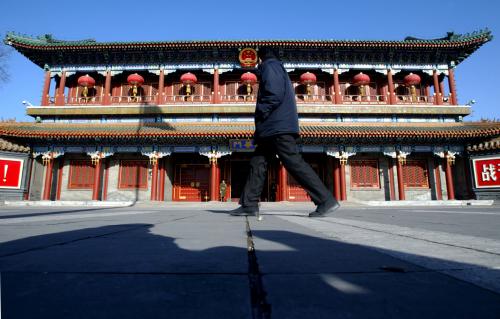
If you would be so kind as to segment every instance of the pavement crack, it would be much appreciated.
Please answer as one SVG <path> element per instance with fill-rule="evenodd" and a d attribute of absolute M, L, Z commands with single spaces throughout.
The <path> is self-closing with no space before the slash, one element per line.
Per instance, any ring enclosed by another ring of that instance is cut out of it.
<path fill-rule="evenodd" d="M 271 319 L 271 306 L 266 300 L 267 294 L 264 288 L 262 280 L 262 274 L 260 271 L 255 249 L 254 241 L 248 218 L 246 217 L 247 252 L 248 254 L 248 273 L 252 312 L 252 317 L 255 319 Z"/>

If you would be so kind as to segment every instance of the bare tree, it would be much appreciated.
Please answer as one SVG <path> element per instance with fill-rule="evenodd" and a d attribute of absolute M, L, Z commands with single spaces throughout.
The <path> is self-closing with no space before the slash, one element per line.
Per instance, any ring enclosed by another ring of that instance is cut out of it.
<path fill-rule="evenodd" d="M 11 48 L 0 42 L 0 86 L 9 80 L 8 64 L 7 62 L 12 50 Z"/>

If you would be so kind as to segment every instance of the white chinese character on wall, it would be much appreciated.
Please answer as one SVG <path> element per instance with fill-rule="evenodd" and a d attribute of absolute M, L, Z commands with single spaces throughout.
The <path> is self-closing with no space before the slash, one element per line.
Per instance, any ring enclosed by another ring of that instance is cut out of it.
<path fill-rule="evenodd" d="M 495 181 L 497 180 L 496 169 L 494 164 L 490 164 L 488 165 L 484 164 L 482 165 L 482 169 L 481 176 L 483 181 Z"/>

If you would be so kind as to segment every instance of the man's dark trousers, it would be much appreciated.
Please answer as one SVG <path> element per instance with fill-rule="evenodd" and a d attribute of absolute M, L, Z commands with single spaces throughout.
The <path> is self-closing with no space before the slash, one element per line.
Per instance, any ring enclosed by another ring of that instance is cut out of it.
<path fill-rule="evenodd" d="M 257 145 L 250 163 L 250 171 L 243 191 L 239 203 L 244 207 L 253 207 L 257 206 L 265 182 L 268 165 L 274 159 L 277 153 L 280 160 L 287 170 L 294 178 L 307 192 L 315 204 L 318 205 L 325 202 L 333 197 L 309 164 L 304 161 L 301 155 L 298 151 L 296 142 L 297 138 L 291 134 L 283 134 L 260 139 L 257 141 Z"/>

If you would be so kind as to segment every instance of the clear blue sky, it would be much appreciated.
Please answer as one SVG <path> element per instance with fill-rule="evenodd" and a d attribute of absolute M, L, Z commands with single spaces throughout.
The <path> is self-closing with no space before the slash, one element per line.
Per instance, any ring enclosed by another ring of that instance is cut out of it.
<path fill-rule="evenodd" d="M 494 38 L 456 68 L 456 78 L 459 103 L 464 104 L 473 98 L 477 102 L 473 107 L 473 115 L 466 120 L 477 120 L 483 117 L 500 118 L 499 88 L 500 58 L 500 1 L 494 0 L 430 0 L 408 1 L 395 0 L 383 1 L 364 0 L 348 1 L 322 0 L 316 1 L 267 0 L 239 1 L 217 0 L 163 1 L 74 1 L 62 0 L 42 1 L 2 0 L 3 13 L 0 22 L 0 32 L 3 40 L 7 31 L 14 31 L 35 36 L 50 33 L 56 38 L 70 40 L 93 38 L 99 41 L 119 41 L 223 39 L 367 39 L 400 40 L 409 35 L 424 38 L 436 38 L 444 36 L 446 32 L 467 33 L 487 27 L 493 32 Z M 19 121 L 33 120 L 26 116 L 21 100 L 27 100 L 39 106 L 43 80 L 42 70 L 15 51 L 9 57 L 10 82 L 0 86 L 1 105 L 0 118 L 15 118 Z"/>

